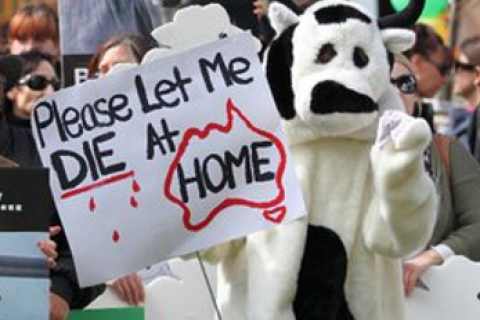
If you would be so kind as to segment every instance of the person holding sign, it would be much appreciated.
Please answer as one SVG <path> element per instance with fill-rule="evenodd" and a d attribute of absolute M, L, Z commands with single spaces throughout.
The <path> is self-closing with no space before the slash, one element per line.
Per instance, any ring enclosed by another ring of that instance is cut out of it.
<path fill-rule="evenodd" d="M 11 55 L 0 57 L 0 77 L 6 81 L 0 81 L 0 92 L 2 96 L 0 114 L 0 155 L 5 156 L 17 161 L 21 167 L 40 167 L 41 163 L 33 139 L 28 117 L 35 102 L 46 94 L 53 92 L 55 74 L 51 60 L 45 54 L 37 52 L 31 52 L 15 56 Z M 62 230 L 54 231 L 53 240 L 56 244 L 57 258 L 54 266 L 52 262 L 48 263 L 53 267 L 50 277 L 52 281 L 50 301 L 50 320 L 65 320 L 68 316 L 70 309 L 83 308 L 98 296 L 106 288 L 102 285 L 81 289 L 78 284 L 72 256 L 65 234 Z M 52 218 L 51 226 L 57 226 L 62 225 L 56 212 Z M 40 246 L 48 253 L 50 259 L 52 254 L 51 245 L 47 243 Z"/>
<path fill-rule="evenodd" d="M 148 51 L 156 46 L 152 39 L 143 35 L 129 34 L 121 36 L 114 36 L 101 45 L 90 61 L 88 73 L 89 78 L 101 77 L 107 75 L 117 64 L 139 64 L 144 56 Z M 138 305 L 144 302 L 145 296 L 145 289 L 140 276 L 136 273 L 132 273 L 109 282 L 108 284 L 119 298 L 130 305 Z"/>

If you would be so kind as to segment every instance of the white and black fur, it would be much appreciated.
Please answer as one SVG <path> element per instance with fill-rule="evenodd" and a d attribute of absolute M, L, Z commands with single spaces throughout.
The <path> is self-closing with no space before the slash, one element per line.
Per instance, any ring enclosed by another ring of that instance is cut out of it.
<path fill-rule="evenodd" d="M 403 288 L 401 278 L 401 257 L 425 245 L 431 233 L 436 210 L 435 187 L 423 168 L 423 153 L 430 140 L 430 130 L 425 121 L 412 118 L 404 114 L 401 100 L 390 82 L 390 52 L 402 52 L 414 43 L 414 34 L 401 27 L 400 22 L 412 23 L 418 16 L 424 1 L 412 1 L 407 10 L 392 18 L 379 22 L 359 5 L 346 0 L 322 0 L 310 7 L 301 17 L 280 4 L 271 3 L 269 16 L 277 34 L 266 55 L 266 73 L 279 111 L 307 209 L 307 216 L 292 223 L 234 241 L 205 252 L 204 257 L 220 263 L 218 299 L 225 320 L 403 320 Z M 376 133 L 389 137 L 380 144 Z"/>

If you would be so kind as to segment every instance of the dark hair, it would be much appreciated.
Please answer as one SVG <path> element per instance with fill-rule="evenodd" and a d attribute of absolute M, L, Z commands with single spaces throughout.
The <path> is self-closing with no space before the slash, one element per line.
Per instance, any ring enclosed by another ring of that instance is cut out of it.
<path fill-rule="evenodd" d="M 33 51 L 26 52 L 19 54 L 19 56 L 23 63 L 23 67 L 21 77 L 23 77 L 31 73 L 36 69 L 37 69 L 41 62 L 46 61 L 52 65 L 55 69 L 54 57 L 46 53 L 41 52 L 37 50 L 31 50 Z"/>
<path fill-rule="evenodd" d="M 445 54 L 445 60 L 444 65 L 452 67 L 453 63 L 453 53 L 448 46 L 446 46 L 443 40 L 440 35 L 436 32 L 434 28 L 430 26 L 423 23 L 418 23 L 413 26 L 413 31 L 415 32 L 416 38 L 414 46 L 409 50 L 403 53 L 406 56 L 410 59 L 414 55 L 416 54 L 428 59 L 432 55 L 439 49 L 444 50 Z"/>
<path fill-rule="evenodd" d="M 13 15 L 9 22 L 8 39 L 24 39 L 33 38 L 39 40 L 50 39 L 57 43 L 59 42 L 59 31 L 58 16 L 53 8 L 46 4 L 28 4 L 24 6 Z"/>
<path fill-rule="evenodd" d="M 461 52 L 465 54 L 469 61 L 469 63 L 478 66 L 480 66 L 480 36 L 478 35 L 465 39 L 459 46 Z"/>
<path fill-rule="evenodd" d="M 95 77 L 99 70 L 99 64 L 105 54 L 109 49 L 120 46 L 124 46 L 128 49 L 135 59 L 137 63 L 140 63 L 144 55 L 151 49 L 157 46 L 155 41 L 153 38 L 146 36 L 131 34 L 129 35 L 119 36 L 115 36 L 111 38 L 99 47 L 94 55 L 90 61 L 88 71 L 88 77 L 90 78 Z"/>
<path fill-rule="evenodd" d="M 23 67 L 19 79 L 21 79 L 31 73 L 37 69 L 41 62 L 46 61 L 51 64 L 54 69 L 55 66 L 54 59 L 51 55 L 35 50 L 25 52 L 18 55 L 22 62 Z M 4 95 L 4 104 L 3 108 L 6 114 L 10 114 L 13 106 L 9 98 Z M 4 90 L 5 93 L 12 89 L 13 85 L 9 88 L 4 88 L 7 90 Z"/>
<path fill-rule="evenodd" d="M 422 56 L 429 56 L 435 53 L 439 47 L 445 47 L 444 41 L 433 28 L 425 24 L 421 23 L 414 24 L 413 30 L 416 36 L 416 40 L 414 46 L 403 54 L 409 58 L 414 54 L 418 54 Z"/>
<path fill-rule="evenodd" d="M 448 58 L 452 59 L 451 54 L 451 50 L 447 47 L 442 38 L 435 30 L 434 28 L 426 24 L 422 23 L 418 23 L 413 26 L 413 30 L 416 36 L 416 40 L 414 46 L 409 50 L 403 53 L 409 58 L 414 54 L 418 54 L 424 57 L 428 57 L 435 53 L 439 48 L 443 48 L 446 50 Z"/>

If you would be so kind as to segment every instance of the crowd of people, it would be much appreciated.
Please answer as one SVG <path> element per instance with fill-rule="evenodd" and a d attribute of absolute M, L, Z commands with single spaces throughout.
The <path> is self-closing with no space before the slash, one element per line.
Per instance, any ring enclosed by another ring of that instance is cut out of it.
<path fill-rule="evenodd" d="M 430 125 L 435 137 L 425 154 L 425 167 L 436 184 L 440 203 L 436 228 L 428 247 L 413 256 L 405 257 L 404 264 L 405 291 L 408 296 L 414 289 L 419 277 L 431 266 L 441 264 L 452 255 L 462 255 L 474 261 L 480 261 L 480 119 L 478 107 L 480 103 L 480 37 L 467 38 L 459 45 L 457 54 L 446 45 L 432 27 L 419 23 L 413 27 L 417 37 L 414 47 L 401 56 L 397 56 L 392 67 L 392 84 L 396 85 L 405 103 L 407 112 L 416 117 L 423 117 Z M 11 17 L 8 27 L 8 47 L 0 57 L 0 162 L 2 166 L 38 167 L 42 166 L 33 138 L 29 118 L 36 101 L 60 88 L 61 79 L 60 74 L 61 57 L 58 16 L 56 10 L 47 4 L 31 4 L 23 7 Z M 51 320 L 66 320 L 71 309 L 84 308 L 105 290 L 105 285 L 79 288 L 71 252 L 57 212 L 52 215 L 52 239 L 40 245 L 50 261 L 51 271 Z M 155 46 L 147 36 L 139 34 L 116 34 L 105 39 L 90 61 L 88 76 L 92 78 L 106 75 L 116 63 L 139 63 L 146 52 Z M 177 8 L 191 4 L 202 4 L 217 2 L 225 6 L 234 21 L 241 27 L 252 30 L 267 45 L 273 34 L 266 16 L 268 1 L 216 1 L 200 0 L 180 1 L 165 1 L 168 8 Z M 436 132 L 432 105 L 424 100 L 433 98 L 444 85 L 453 80 L 453 95 L 465 103 L 452 111 L 450 125 L 451 138 L 444 142 Z M 124 301 L 134 305 L 142 303 L 145 293 L 140 277 L 134 273 L 108 283 Z M 312 1 L 285 1 L 280 1 L 299 13 Z"/>
<path fill-rule="evenodd" d="M 60 88 L 60 53 L 59 24 L 57 12 L 47 4 L 34 4 L 24 6 L 10 18 L 8 29 L 8 52 L 0 56 L 0 96 L 1 100 L 0 117 L 0 152 L 2 166 L 19 166 L 29 168 L 36 168 L 42 166 L 35 144 L 29 119 L 33 107 L 38 100 Z M 79 287 L 71 251 L 57 212 L 52 212 L 51 223 L 52 227 L 51 240 L 42 241 L 38 246 L 46 255 L 51 267 L 50 312 L 50 320 L 67 320 L 70 310 L 84 308 L 105 290 L 105 284 L 84 288 Z M 139 35 L 120 37 L 117 42 L 113 39 L 105 43 L 91 63 L 92 76 L 107 73 L 113 64 L 121 62 L 138 62 L 148 49 L 153 46 Z M 140 278 L 136 273 L 113 281 L 109 284 L 125 302 L 136 305 L 144 300 L 144 289 Z M 111 47 L 122 48 L 123 52 L 111 52 Z"/>

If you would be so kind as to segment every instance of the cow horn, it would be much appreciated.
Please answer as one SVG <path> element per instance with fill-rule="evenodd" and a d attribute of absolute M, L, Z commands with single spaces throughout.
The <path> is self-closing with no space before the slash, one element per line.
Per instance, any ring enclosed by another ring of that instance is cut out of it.
<path fill-rule="evenodd" d="M 408 28 L 413 26 L 421 15 L 425 5 L 426 0 L 410 0 L 408 6 L 402 11 L 394 14 L 379 18 L 378 22 L 380 29 L 393 28 Z"/>

